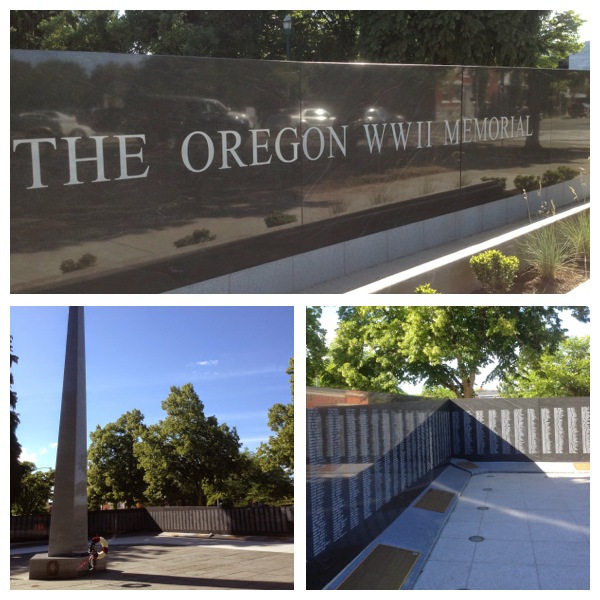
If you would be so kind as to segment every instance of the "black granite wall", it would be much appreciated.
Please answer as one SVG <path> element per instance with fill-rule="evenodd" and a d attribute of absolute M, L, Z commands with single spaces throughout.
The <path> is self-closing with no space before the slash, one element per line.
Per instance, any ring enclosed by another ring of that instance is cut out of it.
<path fill-rule="evenodd" d="M 309 388 L 307 415 L 307 556 L 309 577 L 328 570 L 328 565 L 355 551 L 385 528 L 452 458 L 487 461 L 588 462 L 590 457 L 590 398 L 434 400 L 412 397 Z"/>
<path fill-rule="evenodd" d="M 162 292 L 504 197 L 505 188 L 495 177 L 520 173 L 537 176 L 557 164 L 589 170 L 590 124 L 575 106 L 589 100 L 589 72 L 475 67 L 310 63 L 37 51 L 10 51 L 10 142 L 11 292 L 151 293 Z M 510 176 L 505 187 L 514 188 Z"/>

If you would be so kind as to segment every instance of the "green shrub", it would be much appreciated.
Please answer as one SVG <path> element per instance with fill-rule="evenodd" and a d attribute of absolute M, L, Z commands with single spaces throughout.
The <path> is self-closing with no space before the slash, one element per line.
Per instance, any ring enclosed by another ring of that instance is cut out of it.
<path fill-rule="evenodd" d="M 506 188 L 506 182 L 507 178 L 505 177 L 489 177 L 485 176 L 481 178 L 481 181 L 486 182 L 492 182 L 496 183 L 500 185 L 503 192 Z"/>
<path fill-rule="evenodd" d="M 78 268 L 80 269 L 92 266 L 96 263 L 97 259 L 98 258 L 94 255 L 89 253 L 85 253 L 79 260 L 77 264 Z"/>
<path fill-rule="evenodd" d="M 273 211 L 271 214 L 264 218 L 264 221 L 267 227 L 273 227 L 291 223 L 297 221 L 297 216 L 295 215 L 279 212 L 281 211 Z"/>
<path fill-rule="evenodd" d="M 174 241 L 174 246 L 178 248 L 197 244 L 208 241 L 215 240 L 216 236 L 211 234 L 209 229 L 195 229 L 193 233 L 178 240 Z"/>
<path fill-rule="evenodd" d="M 76 262 L 72 259 L 66 259 L 61 263 L 60 268 L 63 273 L 67 273 L 93 266 L 97 261 L 97 257 L 90 253 L 86 253 L 80 257 L 80 259 Z"/>
<path fill-rule="evenodd" d="M 514 187 L 520 190 L 530 191 L 535 190 L 539 188 L 541 184 L 541 177 L 534 175 L 517 175 L 514 180 Z"/>
<path fill-rule="evenodd" d="M 487 291 L 497 293 L 505 293 L 509 291 L 513 285 L 519 268 L 519 259 L 515 256 L 506 256 L 498 250 L 489 250 L 476 255 L 472 256 L 469 263 L 475 276 L 482 284 Z"/>
<path fill-rule="evenodd" d="M 439 292 L 430 286 L 429 282 L 425 284 L 421 285 L 416 288 L 415 291 L 416 294 L 438 294 Z"/>
<path fill-rule="evenodd" d="M 546 170 L 542 176 L 542 185 L 545 186 L 553 185 L 560 182 L 564 181 L 564 180 L 558 170 Z"/>
<path fill-rule="evenodd" d="M 66 273 L 70 272 L 78 270 L 77 269 L 77 265 L 73 259 L 66 259 L 61 263 L 60 268 L 63 273 Z"/>
<path fill-rule="evenodd" d="M 562 178 L 562 181 L 569 181 L 576 178 L 580 176 L 581 173 L 579 169 L 567 166 L 558 167 L 558 171 Z"/>

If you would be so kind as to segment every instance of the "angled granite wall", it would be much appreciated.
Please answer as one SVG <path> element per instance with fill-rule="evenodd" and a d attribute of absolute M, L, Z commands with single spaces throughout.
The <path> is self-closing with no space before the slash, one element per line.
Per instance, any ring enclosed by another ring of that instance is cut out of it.
<path fill-rule="evenodd" d="M 320 572 L 328 572 L 332 564 L 343 562 L 392 522 L 452 458 L 486 461 L 587 462 L 590 457 L 590 398 L 433 400 L 417 397 L 317 388 L 307 388 L 307 579 L 318 581 Z"/>

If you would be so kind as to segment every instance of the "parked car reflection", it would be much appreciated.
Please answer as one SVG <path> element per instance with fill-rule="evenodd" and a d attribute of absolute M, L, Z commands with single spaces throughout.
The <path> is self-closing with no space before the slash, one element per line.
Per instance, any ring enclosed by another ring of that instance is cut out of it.
<path fill-rule="evenodd" d="M 394 113 L 386 108 L 382 107 L 369 107 L 362 112 L 359 117 L 352 122 L 353 127 L 358 127 L 367 124 L 376 124 L 396 122 L 403 123 L 401 122 L 406 122 L 406 118 L 400 114 Z"/>
<path fill-rule="evenodd" d="M 78 137 L 87 138 L 95 133 L 92 128 L 79 122 L 75 116 L 66 114 L 58 111 L 46 110 L 20 113 L 12 119 L 11 125 L 11 129 L 27 138 L 42 137 Z"/>
<path fill-rule="evenodd" d="M 141 127 L 147 132 L 151 132 L 172 146 L 180 143 L 182 137 L 193 131 L 201 131 L 213 138 L 217 138 L 222 130 L 232 130 L 238 132 L 244 141 L 249 134 L 250 124 L 248 115 L 241 112 L 234 111 L 217 99 L 192 96 L 168 95 L 149 95 L 143 100 L 147 110 L 141 123 L 137 122 L 138 116 L 136 111 L 129 107 L 127 121 L 130 126 Z"/>
<path fill-rule="evenodd" d="M 300 134 L 312 127 L 323 129 L 334 126 L 337 120 L 328 110 L 319 107 L 311 108 L 303 109 L 299 111 L 294 109 L 282 109 L 266 118 L 265 123 L 266 127 L 272 129 L 281 129 L 285 127 L 293 127 L 297 128 Z"/>

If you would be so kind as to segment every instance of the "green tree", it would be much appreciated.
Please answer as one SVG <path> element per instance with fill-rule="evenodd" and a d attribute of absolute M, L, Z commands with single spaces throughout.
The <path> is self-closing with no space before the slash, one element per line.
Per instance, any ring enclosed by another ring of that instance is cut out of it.
<path fill-rule="evenodd" d="M 129 51 L 128 29 L 116 10 L 86 10 L 64 11 L 11 11 L 11 48 L 29 48 L 45 50 L 72 50 L 106 52 L 125 52 Z"/>
<path fill-rule="evenodd" d="M 294 443 L 294 361 L 291 357 L 286 373 L 290 376 L 292 401 L 287 404 L 277 403 L 268 410 L 268 424 L 274 435 L 269 436 L 268 443 L 261 443 L 255 454 L 246 449 L 241 453 L 237 470 L 224 479 L 217 481 L 205 481 L 203 488 L 208 504 L 220 503 L 227 506 L 245 506 L 259 503 L 273 505 L 287 504 L 293 501 Z"/>
<path fill-rule="evenodd" d="M 357 60 L 357 44 L 359 33 L 359 21 L 358 14 L 362 11 L 310 10 L 297 10 L 289 13 L 293 23 L 292 31 L 291 56 L 292 60 L 328 62 L 350 62 Z"/>
<path fill-rule="evenodd" d="M 216 484 L 204 484 L 204 491 L 208 505 L 218 504 L 227 507 L 241 507 L 259 504 L 270 505 L 283 505 L 293 503 L 293 480 L 285 469 L 248 450 L 244 449 L 240 456 L 240 465 L 239 472 Z"/>
<path fill-rule="evenodd" d="M 424 386 L 421 392 L 421 396 L 428 398 L 440 399 L 441 400 L 450 398 L 452 395 L 449 390 L 445 387 L 441 386 Z"/>
<path fill-rule="evenodd" d="M 590 336 L 565 338 L 554 353 L 545 352 L 537 365 L 532 365 L 524 360 L 519 360 L 515 371 L 509 374 L 506 379 L 500 386 L 500 393 L 506 397 L 545 397 L 590 396 Z"/>
<path fill-rule="evenodd" d="M 268 426 L 275 434 L 270 436 L 267 444 L 262 443 L 257 450 L 257 456 L 263 461 L 264 465 L 276 468 L 282 468 L 291 476 L 293 476 L 294 466 L 294 412 L 293 389 L 293 359 L 290 359 L 290 365 L 287 372 L 290 376 L 292 384 L 292 398 L 291 402 L 286 404 L 278 403 L 274 404 L 268 411 Z"/>
<path fill-rule="evenodd" d="M 322 307 L 306 307 L 306 384 L 310 386 L 317 385 L 324 371 L 325 365 L 324 359 L 327 352 L 327 347 L 325 337 L 325 330 L 321 325 Z"/>
<path fill-rule="evenodd" d="M 90 435 L 91 442 L 88 452 L 88 503 L 91 509 L 98 509 L 105 501 L 115 504 L 123 502 L 128 508 L 145 501 L 145 490 L 144 471 L 138 462 L 135 452 L 135 447 L 141 440 L 146 428 L 143 422 L 144 416 L 139 410 L 135 409 L 124 414 L 115 423 L 109 423 L 103 427 L 98 426 Z"/>
<path fill-rule="evenodd" d="M 293 60 L 343 62 L 363 61 L 432 64 L 457 64 L 515 66 L 555 66 L 560 59 L 578 50 L 577 32 L 583 20 L 572 11 L 553 13 L 549 11 L 457 11 L 453 10 L 375 11 L 296 10 L 288 12 L 293 19 L 291 54 Z M 127 52 L 233 58 L 282 59 L 285 55 L 282 21 L 287 11 L 167 10 L 92 10 L 64 11 L 11 11 L 11 48 Z"/>
<path fill-rule="evenodd" d="M 535 66 L 540 54 L 540 39 L 543 21 L 551 11 L 457 11 L 453 10 L 435 11 L 414 10 L 410 11 L 359 11 L 360 53 L 362 58 L 369 61 L 427 64 L 462 65 Z"/>
<path fill-rule="evenodd" d="M 35 464 L 31 462 L 23 462 L 21 465 L 23 473 L 21 480 L 21 486 L 18 494 L 11 503 L 11 514 L 21 516 L 38 514 L 46 512 L 48 508 L 48 504 L 52 497 L 54 482 L 54 470 L 52 469 L 43 472 L 36 469 Z"/>
<path fill-rule="evenodd" d="M 557 68 L 562 61 L 568 59 L 569 55 L 577 53 L 583 48 L 583 44 L 579 42 L 579 36 L 578 31 L 585 21 L 573 11 L 569 11 L 558 13 L 554 13 L 543 18 L 540 36 L 540 54 L 536 66 L 544 68 Z"/>
<path fill-rule="evenodd" d="M 26 470 L 20 462 L 20 458 L 22 449 L 17 437 L 16 431 L 20 422 L 18 413 L 16 412 L 17 400 L 17 394 L 12 388 L 14 381 L 12 370 L 13 364 L 18 364 L 18 357 L 13 353 L 12 336 L 10 338 L 10 366 L 11 370 L 10 375 L 10 498 L 11 504 L 20 493 L 22 477 L 25 475 Z"/>
<path fill-rule="evenodd" d="M 519 360 L 525 360 L 537 365 L 544 352 L 554 352 L 565 335 L 561 326 L 560 309 L 552 307 L 344 307 L 339 310 L 340 322 L 337 335 L 331 346 L 331 361 L 329 368 L 337 387 L 347 387 L 368 391 L 397 392 L 404 381 L 415 384 L 423 380 L 428 388 L 445 387 L 455 397 L 474 397 L 475 378 L 485 366 L 494 365 L 484 382 L 496 379 L 502 380 L 516 368 Z"/>
<path fill-rule="evenodd" d="M 230 429 L 225 423 L 219 424 L 216 417 L 204 415 L 204 406 L 191 384 L 180 387 L 171 386 L 169 395 L 161 404 L 167 415 L 165 419 L 147 428 L 142 435 L 142 441 L 135 446 L 134 452 L 145 472 L 144 477 L 147 484 L 146 494 L 151 502 L 169 505 L 205 505 L 203 486 L 207 483 L 217 485 L 239 469 L 239 437 L 235 428 Z"/>
<path fill-rule="evenodd" d="M 43 34 L 40 25 L 60 11 L 46 10 L 10 10 L 10 47 L 16 49 L 40 49 L 43 38 Z"/>
<path fill-rule="evenodd" d="M 403 320 L 404 308 L 363 307 L 343 307 L 338 310 L 339 321 L 336 335 L 329 348 L 326 372 L 322 379 L 322 386 L 379 392 L 400 393 L 400 381 L 388 362 L 383 363 L 378 355 L 381 348 L 378 338 L 390 339 L 385 330 L 394 328 L 396 319 Z"/>

